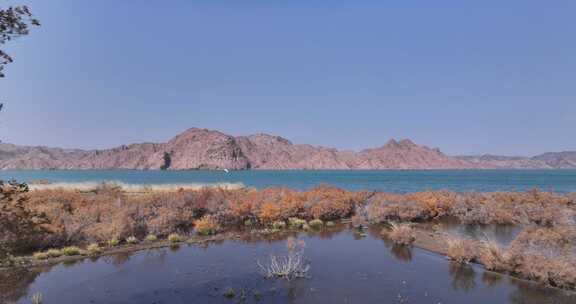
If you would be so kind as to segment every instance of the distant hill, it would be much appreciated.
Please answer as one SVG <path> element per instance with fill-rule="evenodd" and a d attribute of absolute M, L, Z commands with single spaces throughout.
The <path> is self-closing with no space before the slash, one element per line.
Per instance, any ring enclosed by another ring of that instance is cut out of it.
<path fill-rule="evenodd" d="M 0 169 L 160 169 L 174 170 L 219 169 L 241 170 L 249 169 L 445 169 L 508 168 L 576 168 L 576 152 L 547 153 L 530 158 L 487 155 L 477 156 L 448 156 L 439 150 L 416 144 L 407 139 L 397 141 L 392 139 L 380 147 L 356 152 L 302 144 L 294 144 L 288 140 L 278 136 L 263 134 L 236 137 L 212 130 L 191 128 L 164 143 L 142 143 L 126 145 L 110 149 L 94 150 L 66 149 L 35 146 L 19 146 L 0 142 Z"/>
<path fill-rule="evenodd" d="M 499 168 L 537 169 L 576 169 L 576 151 L 565 151 L 563 152 L 550 152 L 531 157 L 516 157 L 492 155 L 487 154 L 478 156 L 456 156 L 460 159 L 479 164 L 487 165 Z"/>

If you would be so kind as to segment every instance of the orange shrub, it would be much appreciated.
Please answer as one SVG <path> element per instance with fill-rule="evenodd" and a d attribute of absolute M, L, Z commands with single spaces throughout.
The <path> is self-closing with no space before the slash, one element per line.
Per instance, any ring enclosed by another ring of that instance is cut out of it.
<path fill-rule="evenodd" d="M 203 217 L 199 219 L 194 222 L 195 229 L 199 234 L 204 235 L 208 235 L 217 233 L 220 228 L 220 227 L 217 220 L 214 216 L 210 215 L 204 215 Z"/>
<path fill-rule="evenodd" d="M 277 204 L 269 202 L 262 204 L 258 216 L 261 222 L 266 223 L 271 223 L 278 220 L 282 218 L 282 210 L 278 204 Z"/>

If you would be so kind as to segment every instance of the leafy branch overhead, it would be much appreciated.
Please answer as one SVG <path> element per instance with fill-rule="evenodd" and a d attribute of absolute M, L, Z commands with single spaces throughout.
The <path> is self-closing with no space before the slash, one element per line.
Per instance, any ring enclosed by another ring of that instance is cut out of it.
<path fill-rule="evenodd" d="M 30 10 L 27 6 L 16 6 L 5 8 L 7 9 L 0 8 L 0 47 L 12 40 L 21 36 L 28 35 L 31 26 L 39 26 L 40 24 L 38 20 L 34 18 Z M 0 77 L 5 77 L 3 70 L 7 64 L 13 62 L 13 58 L 2 49 L 0 49 Z"/>

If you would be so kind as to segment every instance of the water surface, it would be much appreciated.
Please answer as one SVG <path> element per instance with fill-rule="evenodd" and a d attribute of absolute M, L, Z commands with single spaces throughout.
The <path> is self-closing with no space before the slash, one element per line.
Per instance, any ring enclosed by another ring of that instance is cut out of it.
<path fill-rule="evenodd" d="M 300 170 L 288 171 L 235 171 L 228 173 L 221 171 L 148 171 L 126 170 L 72 170 L 68 171 L 57 170 L 53 171 L 0 171 L 0 178 L 5 179 L 16 178 L 23 181 L 46 180 L 53 182 L 73 182 L 114 180 L 130 184 L 210 183 L 229 182 L 233 183 L 240 182 L 247 186 L 254 187 L 259 189 L 272 186 L 283 186 L 300 190 L 304 190 L 320 184 L 327 184 L 351 190 L 363 189 L 402 193 L 436 189 L 446 189 L 456 191 L 495 191 L 516 190 L 521 191 L 533 188 L 555 191 L 561 193 L 576 192 L 576 170 L 403 170 L 371 170 L 361 171 L 339 170 L 304 171 Z"/>
<path fill-rule="evenodd" d="M 255 261 L 259 259 L 264 262 L 270 253 L 285 254 L 285 240 L 267 241 L 243 240 L 227 241 L 204 248 L 196 246 L 183 246 L 177 249 L 161 249 L 105 257 L 93 261 L 87 260 L 70 265 L 59 265 L 50 269 L 26 271 L 11 275 L 5 273 L 1 292 L 5 301 L 11 300 L 26 304 L 31 293 L 40 292 L 44 295 L 45 303 L 116 303 L 120 304 L 153 303 L 575 303 L 576 297 L 572 294 L 489 272 L 475 266 L 464 267 L 452 265 L 441 256 L 421 250 L 393 246 L 374 232 L 363 236 L 351 230 L 335 231 L 299 237 L 306 241 L 306 255 L 311 261 L 311 278 L 292 281 L 267 280 L 259 272 Z M 233 288 L 236 292 L 235 299 L 226 299 L 222 294 L 226 288 Z M 259 293 L 263 296 L 258 302 L 253 293 Z M 239 299 L 244 292 L 245 300 Z"/>

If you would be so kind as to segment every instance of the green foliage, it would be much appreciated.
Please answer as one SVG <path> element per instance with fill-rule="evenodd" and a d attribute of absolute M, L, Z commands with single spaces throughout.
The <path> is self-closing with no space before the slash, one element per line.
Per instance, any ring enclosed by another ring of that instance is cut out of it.
<path fill-rule="evenodd" d="M 34 252 L 33 258 L 37 260 L 45 260 L 49 258 L 49 256 L 47 252 L 36 252 L 35 254 Z"/>
<path fill-rule="evenodd" d="M 71 256 L 80 255 L 81 252 L 79 247 L 74 246 L 70 246 L 62 249 L 62 253 L 67 256 Z"/>
<path fill-rule="evenodd" d="M 97 243 L 94 243 L 87 246 L 86 250 L 91 254 L 93 255 L 98 254 L 101 252 L 101 248 L 100 247 Z"/>
<path fill-rule="evenodd" d="M 183 239 L 180 235 L 173 233 L 175 234 L 171 234 L 168 236 L 168 240 L 172 243 L 178 243 L 183 241 Z"/>
<path fill-rule="evenodd" d="M 150 234 L 146 236 L 145 240 L 149 242 L 153 242 L 157 241 L 157 236 L 153 234 Z"/>
<path fill-rule="evenodd" d="M 224 291 L 223 296 L 227 298 L 234 298 L 236 294 L 235 290 L 232 288 L 230 287 L 228 288 Z"/>
<path fill-rule="evenodd" d="M 322 220 L 318 219 L 314 219 L 309 222 L 309 226 L 313 228 L 320 228 L 324 226 L 324 222 Z"/>
<path fill-rule="evenodd" d="M 32 17 L 32 14 L 30 10 L 27 6 L 15 6 L 13 7 L 9 7 L 5 9 L 0 9 L 0 45 L 2 45 L 9 41 L 21 36 L 28 35 L 30 26 L 39 26 L 40 24 L 38 20 Z M 2 73 L 6 64 L 13 62 L 12 57 L 0 49 L 0 78 L 6 76 Z"/>
<path fill-rule="evenodd" d="M 272 223 L 272 227 L 275 229 L 282 229 L 286 227 L 286 223 L 283 221 L 276 221 Z"/>
<path fill-rule="evenodd" d="M 62 250 L 56 249 L 50 249 L 45 253 L 47 253 L 49 257 L 59 257 L 63 255 L 63 254 Z"/>
<path fill-rule="evenodd" d="M 304 225 L 308 225 L 307 224 L 306 220 L 301 219 L 293 217 L 290 217 L 288 221 L 290 228 L 296 229 L 303 228 Z"/>

